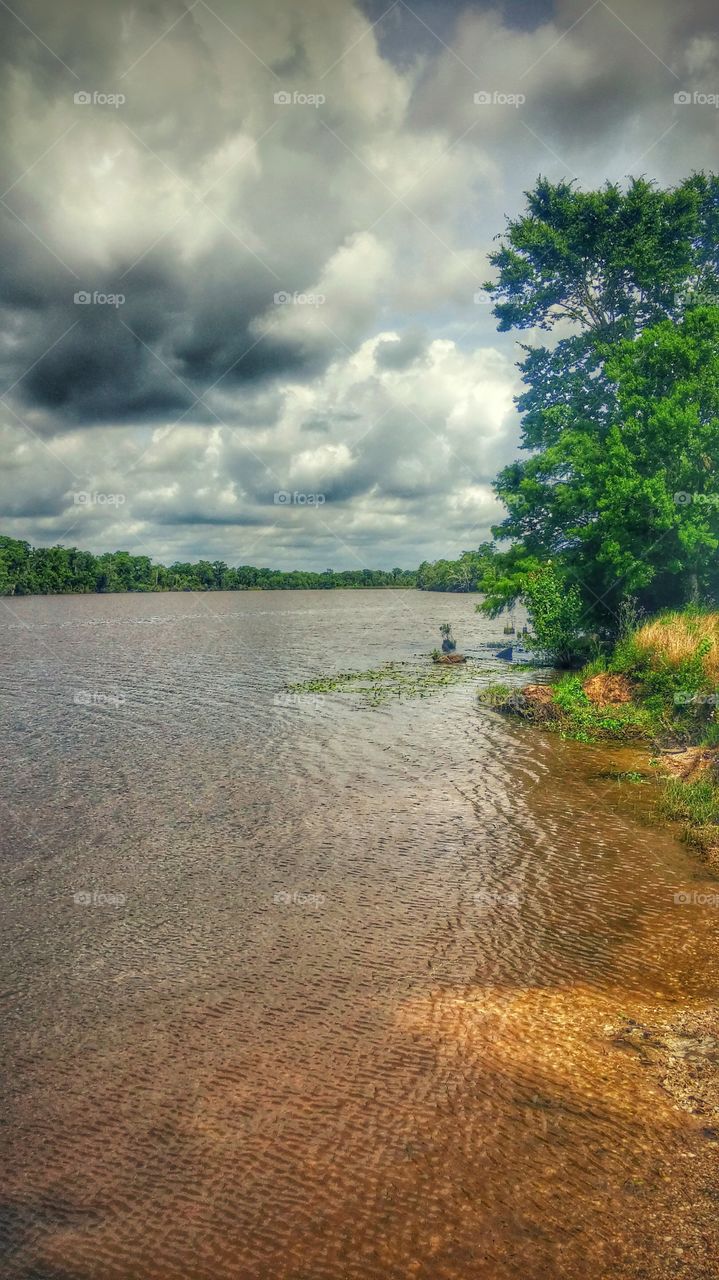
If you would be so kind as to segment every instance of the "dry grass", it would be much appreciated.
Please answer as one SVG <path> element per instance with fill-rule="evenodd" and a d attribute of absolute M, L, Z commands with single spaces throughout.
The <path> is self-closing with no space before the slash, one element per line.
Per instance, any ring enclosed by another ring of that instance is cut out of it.
<path fill-rule="evenodd" d="M 702 663 L 705 674 L 712 683 L 719 683 L 719 613 L 691 614 L 672 612 L 647 623 L 636 632 L 635 639 L 638 648 L 649 656 L 653 665 L 661 663 L 676 667 L 691 658 L 700 642 L 706 638 L 713 642 L 710 650 L 703 656 Z"/>

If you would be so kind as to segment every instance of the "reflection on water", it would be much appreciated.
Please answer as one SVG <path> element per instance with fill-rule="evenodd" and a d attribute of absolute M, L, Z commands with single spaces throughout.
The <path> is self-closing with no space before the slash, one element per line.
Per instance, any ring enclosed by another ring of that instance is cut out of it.
<path fill-rule="evenodd" d="M 471 599 L 395 591 L 11 600 L 0 616 L 4 745 L 1 1003 L 5 1033 L 0 1232 L 8 1280 L 369 1280 L 417 1276 L 424 1280 L 714 1276 L 716 1187 L 685 1176 L 706 1155 L 700 1128 L 607 1033 L 619 1020 L 716 1000 L 719 909 L 673 901 L 676 893 L 713 886 L 681 846 L 646 822 L 646 792 L 596 778 L 621 753 L 564 743 L 480 709 L 469 682 L 424 699 L 367 707 L 346 694 L 288 701 L 284 682 L 429 651 L 445 618 L 468 649 L 502 637 L 500 628 L 477 617 Z"/>

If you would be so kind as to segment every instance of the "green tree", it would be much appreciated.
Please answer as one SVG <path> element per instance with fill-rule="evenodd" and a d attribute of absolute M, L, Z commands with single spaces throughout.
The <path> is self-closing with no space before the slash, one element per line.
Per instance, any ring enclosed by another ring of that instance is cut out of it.
<path fill-rule="evenodd" d="M 0 538 L 0 593 L 4 595 L 24 594 L 23 585 L 27 579 L 27 571 L 31 550 L 30 545 L 26 542 L 4 536 Z"/>
<path fill-rule="evenodd" d="M 700 425 L 681 415 L 672 387 L 698 343 L 704 356 L 711 356 L 711 311 L 697 303 L 719 299 L 719 178 L 698 174 L 666 192 L 643 180 L 632 180 L 625 192 L 613 184 L 585 194 L 567 183 L 551 184 L 542 178 L 527 196 L 528 211 L 509 225 L 500 248 L 490 257 L 500 276 L 489 288 L 500 329 L 558 330 L 550 346 L 522 345 L 521 371 L 525 389 L 516 401 L 523 416 L 521 445 L 531 456 L 502 470 L 495 487 L 509 513 L 494 534 L 513 543 L 511 552 L 481 580 L 492 612 L 523 594 L 529 572 L 551 557 L 556 573 L 578 584 L 585 612 L 597 624 L 611 630 L 621 597 L 644 589 L 668 604 L 683 591 L 677 577 L 687 567 L 698 524 L 667 508 L 656 473 L 665 466 L 668 486 L 684 475 L 697 477 L 700 455 L 713 416 L 711 374 L 703 376 L 695 361 L 688 391 L 701 399 Z M 651 563 L 639 569 L 653 538 L 683 518 L 684 535 L 666 539 Z M 650 407 L 658 392 L 674 425 L 670 428 Z M 712 537 L 702 524 L 701 544 L 707 551 Z M 672 351 L 665 325 L 679 335 Z M 671 458 L 656 453 L 661 444 L 674 451 Z"/>
<path fill-rule="evenodd" d="M 390 571 L 362 569 L 316 572 L 299 570 L 285 571 L 244 565 L 236 568 L 230 567 L 223 561 L 176 562 L 169 566 L 153 563 L 150 557 L 118 551 L 95 557 L 91 553 L 62 547 L 32 548 L 28 543 L 0 536 L 0 595 L 87 592 L 122 592 L 236 590 L 261 589 L 324 589 L 374 587 L 410 587 L 415 585 L 416 571 L 396 568 Z"/>
<path fill-rule="evenodd" d="M 492 543 L 484 543 L 475 551 L 466 551 L 455 561 L 443 559 L 430 563 L 425 561 L 420 566 L 416 576 L 416 586 L 423 590 L 455 592 L 470 592 L 479 590 L 479 583 L 490 570 L 495 554 L 495 549 Z"/>

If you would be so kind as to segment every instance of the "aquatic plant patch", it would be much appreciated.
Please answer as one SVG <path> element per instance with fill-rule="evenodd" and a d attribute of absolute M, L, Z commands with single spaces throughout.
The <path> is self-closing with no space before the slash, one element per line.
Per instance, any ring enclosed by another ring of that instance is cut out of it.
<path fill-rule="evenodd" d="M 394 699 L 404 699 L 425 697 L 459 683 L 477 683 L 486 679 L 488 673 L 486 664 L 469 661 L 465 663 L 444 665 L 426 659 L 388 662 L 366 671 L 350 671 L 324 675 L 287 686 L 292 694 L 327 694 L 334 693 L 358 695 L 363 701 L 372 705 L 380 705 Z"/>

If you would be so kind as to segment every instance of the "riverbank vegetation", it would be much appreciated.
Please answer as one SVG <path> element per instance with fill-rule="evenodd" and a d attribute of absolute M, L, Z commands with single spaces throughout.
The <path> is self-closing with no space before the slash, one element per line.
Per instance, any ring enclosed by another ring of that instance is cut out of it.
<path fill-rule="evenodd" d="M 624 633 L 609 654 L 598 656 L 581 670 L 560 675 L 552 684 L 526 686 L 522 691 L 494 685 L 480 693 L 480 701 L 558 732 L 563 736 L 585 742 L 612 741 L 647 744 L 662 778 L 660 809 L 663 815 L 682 824 L 684 837 L 705 851 L 719 851 L 719 613 L 691 608 L 666 612 Z"/>
<path fill-rule="evenodd" d="M 301 570 L 285 571 L 249 566 L 230 567 L 222 561 L 177 562 L 167 566 L 152 561 L 150 557 L 121 551 L 96 556 L 88 552 L 62 546 L 32 547 L 26 542 L 0 536 L 0 595 L 180 591 L 399 588 L 414 587 L 417 573 L 397 568 L 388 571 L 367 569 L 314 572 Z"/>
<path fill-rule="evenodd" d="M 524 388 L 516 402 L 522 417 L 521 446 L 528 456 L 503 469 L 494 489 L 509 513 L 493 533 L 510 546 L 494 557 L 479 586 L 487 596 L 482 608 L 494 613 L 526 595 L 535 577 L 550 568 L 564 588 L 579 593 L 583 631 L 614 639 L 623 600 L 633 596 L 646 614 L 699 602 L 715 603 L 719 592 L 719 177 L 696 173 L 676 187 L 663 190 L 641 179 L 584 193 L 570 183 L 540 180 L 527 196 L 527 210 L 509 224 L 491 260 L 499 279 L 487 285 L 500 331 L 546 331 L 551 337 L 545 345 L 523 344 L 519 368 Z"/>

